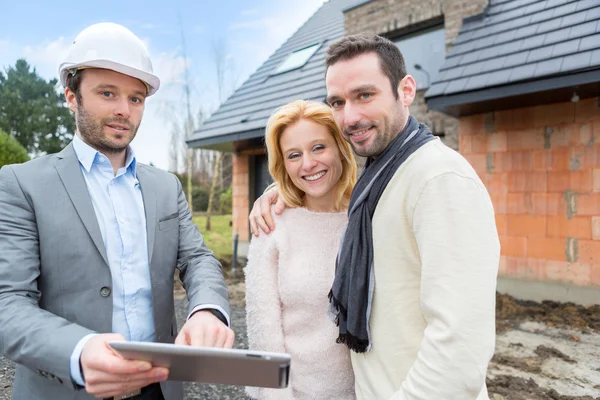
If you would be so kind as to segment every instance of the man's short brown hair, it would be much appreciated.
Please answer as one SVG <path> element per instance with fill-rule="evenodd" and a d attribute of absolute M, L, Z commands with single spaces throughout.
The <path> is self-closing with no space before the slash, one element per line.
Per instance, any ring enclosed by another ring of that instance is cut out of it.
<path fill-rule="evenodd" d="M 82 98 L 80 90 L 81 83 L 84 70 L 78 70 L 74 75 L 70 73 L 67 77 L 66 85 L 71 91 L 75 93 L 78 104 L 82 104 Z"/>
<path fill-rule="evenodd" d="M 395 97 L 398 98 L 398 87 L 400 80 L 406 76 L 406 69 L 404 59 L 399 49 L 394 43 L 387 39 L 377 35 L 373 34 L 362 33 L 343 37 L 330 45 L 327 51 L 326 66 L 327 69 L 338 62 L 348 60 L 367 53 L 374 53 L 378 56 L 382 73 L 387 76 L 390 81 L 391 87 Z"/>

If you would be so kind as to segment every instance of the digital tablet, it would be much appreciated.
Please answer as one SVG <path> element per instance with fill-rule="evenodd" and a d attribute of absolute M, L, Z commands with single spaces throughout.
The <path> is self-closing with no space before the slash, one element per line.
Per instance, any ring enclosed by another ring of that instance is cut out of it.
<path fill-rule="evenodd" d="M 188 346 L 159 343 L 127 341 L 110 341 L 109 345 L 127 360 L 142 360 L 151 362 L 155 366 L 166 367 L 170 370 L 168 380 L 175 381 L 191 381 L 196 382 L 272 388 L 284 388 L 288 386 L 291 358 L 289 354 L 236 349 L 228 349 Z"/>

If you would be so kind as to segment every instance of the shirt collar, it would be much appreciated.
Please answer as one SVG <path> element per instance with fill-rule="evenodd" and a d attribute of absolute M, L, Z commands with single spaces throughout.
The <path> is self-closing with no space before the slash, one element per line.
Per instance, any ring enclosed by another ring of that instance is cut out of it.
<path fill-rule="evenodd" d="M 88 173 L 89 173 L 95 161 L 97 156 L 102 154 L 90 146 L 86 143 L 76 134 L 73 140 L 73 146 L 78 159 L 80 163 Z M 137 161 L 133 149 L 128 145 L 127 152 L 127 156 L 125 166 L 127 169 L 131 168 L 132 175 L 136 176 L 137 168 Z"/>

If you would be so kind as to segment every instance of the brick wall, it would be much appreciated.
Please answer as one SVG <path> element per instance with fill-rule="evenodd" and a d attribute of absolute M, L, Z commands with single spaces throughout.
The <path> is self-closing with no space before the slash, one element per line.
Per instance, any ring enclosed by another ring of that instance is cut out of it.
<path fill-rule="evenodd" d="M 232 176 L 232 231 L 239 234 L 239 241 L 244 242 L 249 242 L 249 224 L 248 220 L 249 208 L 249 155 L 241 153 L 236 153 L 233 155 Z"/>
<path fill-rule="evenodd" d="M 500 275 L 504 277 L 600 288 L 600 98 L 595 98 L 572 103 L 562 103 L 481 114 L 460 118 L 459 135 L 461 153 L 470 161 L 490 192 L 497 216 L 496 220 L 502 248 Z"/>
<path fill-rule="evenodd" d="M 447 50 L 456 38 L 461 27 L 463 18 L 481 13 L 487 4 L 487 0 L 375 0 L 345 12 L 345 34 L 352 34 L 367 32 L 391 35 L 395 32 L 443 16 L 446 36 L 446 44 Z M 458 123 L 456 119 L 435 111 L 429 111 L 424 99 L 424 91 L 419 91 L 410 109 L 411 113 L 421 122 L 427 124 L 435 133 L 443 131 L 445 135 L 442 139 L 444 143 L 453 148 L 458 150 L 458 134 L 457 129 Z"/>

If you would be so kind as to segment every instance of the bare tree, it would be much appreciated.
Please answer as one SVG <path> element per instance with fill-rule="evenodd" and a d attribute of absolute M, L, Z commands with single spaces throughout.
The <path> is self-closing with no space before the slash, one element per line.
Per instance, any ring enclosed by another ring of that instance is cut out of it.
<path fill-rule="evenodd" d="M 185 128 L 185 137 L 186 139 L 191 137 L 193 133 L 194 125 L 191 112 L 190 93 L 190 89 L 189 66 L 186 61 L 184 72 L 184 90 L 186 102 L 186 111 L 187 109 Z M 193 172 L 192 168 L 193 156 L 193 149 L 188 147 L 186 156 L 187 174 L 187 198 L 190 212 L 193 212 L 192 189 L 192 176 Z M 183 57 L 187 62 L 187 50 L 184 32 L 180 14 L 179 12 L 178 15 L 179 25 L 181 34 L 182 52 Z"/>
<path fill-rule="evenodd" d="M 223 38 L 219 37 L 213 39 L 212 46 L 212 59 L 215 67 L 217 88 L 218 94 L 219 104 L 222 104 L 227 97 L 231 94 L 238 80 L 234 78 L 233 67 L 229 57 L 227 43 Z M 223 177 L 222 173 L 224 169 L 223 160 L 231 157 L 224 157 L 224 153 L 218 152 L 217 156 L 213 159 L 213 168 L 212 181 L 209 196 L 207 211 L 206 230 L 211 230 L 211 216 L 217 183 L 220 182 L 221 190 L 223 186 Z"/>

